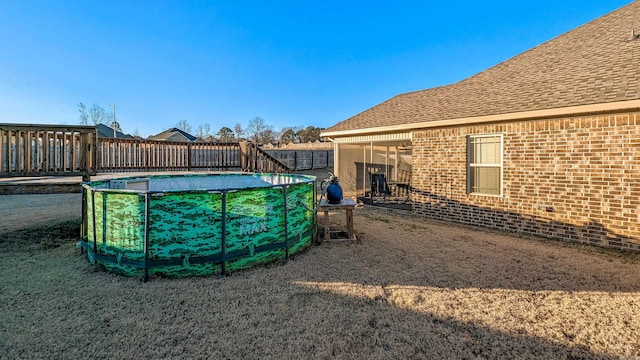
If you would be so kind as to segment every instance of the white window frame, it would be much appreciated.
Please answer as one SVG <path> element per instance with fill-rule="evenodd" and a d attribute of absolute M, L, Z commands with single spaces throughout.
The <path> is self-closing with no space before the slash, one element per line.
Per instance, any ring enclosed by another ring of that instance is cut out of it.
<path fill-rule="evenodd" d="M 499 197 L 503 197 L 503 173 L 504 151 L 504 137 L 502 133 L 494 133 L 490 134 L 477 134 L 467 136 L 467 193 L 473 195 L 492 196 Z M 471 157 L 472 139 L 483 138 L 488 138 L 490 137 L 498 137 L 500 141 L 499 159 L 501 163 L 495 164 L 476 164 L 471 162 Z M 499 168 L 499 194 L 491 194 L 479 192 L 473 192 L 473 188 L 471 170 L 477 167 L 482 167 Z"/>

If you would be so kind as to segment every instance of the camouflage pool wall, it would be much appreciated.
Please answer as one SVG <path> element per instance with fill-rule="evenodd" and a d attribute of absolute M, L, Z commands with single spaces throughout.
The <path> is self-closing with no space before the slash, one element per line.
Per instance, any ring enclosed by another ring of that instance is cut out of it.
<path fill-rule="evenodd" d="M 314 239 L 317 219 L 314 209 L 315 203 L 315 177 L 296 175 L 273 175 L 279 177 L 275 185 L 254 188 L 213 190 L 190 190 L 165 192 L 149 191 L 125 191 L 108 189 L 108 182 L 95 182 L 83 184 L 83 217 L 82 244 L 91 263 L 103 265 L 107 270 L 126 275 L 147 277 L 155 274 L 175 277 L 220 274 L 286 258 L 310 245 Z M 296 183 L 286 183 L 282 177 L 296 177 Z"/>

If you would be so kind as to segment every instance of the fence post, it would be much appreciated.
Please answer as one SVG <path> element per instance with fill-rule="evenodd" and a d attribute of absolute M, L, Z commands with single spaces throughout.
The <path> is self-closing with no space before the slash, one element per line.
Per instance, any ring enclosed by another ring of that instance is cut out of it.
<path fill-rule="evenodd" d="M 83 133 L 80 137 L 80 153 L 81 155 L 80 160 L 79 167 L 82 172 L 82 181 L 89 181 L 90 177 L 88 173 L 88 167 L 89 157 L 87 156 L 88 152 L 88 135 Z M 48 146 L 48 142 L 46 145 Z"/>
<path fill-rule="evenodd" d="M 248 164 L 247 147 L 247 142 L 241 142 L 239 143 L 240 147 L 240 166 L 242 171 L 247 171 Z"/>
<path fill-rule="evenodd" d="M 251 143 L 253 159 L 254 163 L 253 168 L 253 172 L 257 172 L 259 168 L 258 167 L 259 162 L 258 161 L 258 145 L 256 144 Z"/>
<path fill-rule="evenodd" d="M 187 170 L 190 171 L 191 171 L 192 165 L 192 145 L 191 143 L 187 143 Z"/>

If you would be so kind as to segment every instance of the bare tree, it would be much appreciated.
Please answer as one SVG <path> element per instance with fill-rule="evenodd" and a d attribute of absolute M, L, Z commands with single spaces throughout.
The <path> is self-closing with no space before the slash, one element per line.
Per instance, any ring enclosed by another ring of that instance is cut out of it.
<path fill-rule="evenodd" d="M 89 116 L 94 125 L 101 124 L 105 124 L 109 125 L 113 120 L 113 114 L 107 111 L 99 105 L 94 103 L 88 110 Z"/>
<path fill-rule="evenodd" d="M 234 126 L 234 132 L 237 139 L 241 139 L 244 134 L 244 131 L 240 123 L 236 123 Z"/>
<path fill-rule="evenodd" d="M 275 142 L 273 141 L 277 139 L 278 135 L 277 133 L 273 131 L 269 126 L 267 129 L 260 133 L 260 139 L 259 143 L 263 144 L 270 143 Z"/>
<path fill-rule="evenodd" d="M 78 104 L 79 118 L 81 124 L 86 125 L 93 123 L 93 125 L 101 124 L 105 124 L 110 125 L 113 121 L 113 113 L 107 111 L 99 105 L 94 103 L 91 107 L 87 109 L 86 105 L 82 102 Z"/>
<path fill-rule="evenodd" d="M 192 129 L 192 127 L 185 118 L 184 120 L 180 120 L 176 125 L 176 129 L 177 127 L 178 129 L 188 133 L 191 133 Z"/>
<path fill-rule="evenodd" d="M 196 136 L 202 139 L 204 139 L 211 135 L 211 128 L 209 124 L 207 122 L 206 124 L 198 126 L 198 128 L 196 132 Z"/>
<path fill-rule="evenodd" d="M 78 104 L 78 110 L 80 114 L 79 118 L 80 122 L 80 124 L 84 125 L 88 125 L 89 123 L 89 115 L 86 107 L 82 102 Z"/>
<path fill-rule="evenodd" d="M 269 142 L 274 139 L 274 134 L 272 129 L 268 126 L 263 118 L 256 116 L 249 123 L 246 130 L 248 136 L 250 140 L 256 143 L 264 143 Z"/>
<path fill-rule="evenodd" d="M 212 134 L 211 132 L 211 128 L 210 124 L 206 123 L 203 126 L 204 135 L 206 136 L 210 136 Z"/>

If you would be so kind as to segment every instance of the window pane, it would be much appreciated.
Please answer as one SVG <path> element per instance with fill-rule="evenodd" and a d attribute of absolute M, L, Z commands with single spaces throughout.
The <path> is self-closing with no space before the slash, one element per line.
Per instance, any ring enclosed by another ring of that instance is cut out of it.
<path fill-rule="evenodd" d="M 494 137 L 481 137 L 471 138 L 470 160 L 472 164 L 500 164 L 500 136 Z"/>
<path fill-rule="evenodd" d="M 471 183 L 472 187 L 471 191 L 475 193 L 491 194 L 500 195 L 500 167 L 472 167 L 470 172 L 471 178 Z"/>

